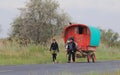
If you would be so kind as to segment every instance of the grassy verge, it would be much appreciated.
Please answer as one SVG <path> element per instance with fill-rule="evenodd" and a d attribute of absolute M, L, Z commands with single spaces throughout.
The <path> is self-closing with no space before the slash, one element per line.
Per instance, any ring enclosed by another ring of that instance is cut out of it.
<path fill-rule="evenodd" d="M 120 70 L 117 70 L 115 71 L 108 72 L 108 71 L 100 73 L 95 72 L 91 72 L 85 75 L 120 75 Z"/>
<path fill-rule="evenodd" d="M 26 47 L 19 47 L 19 45 L 15 42 L 14 41 L 11 45 L 11 43 L 7 41 L 8 42 L 4 43 L 0 42 L 0 65 L 9 65 L 24 64 L 41 64 L 52 63 L 51 53 L 50 53 L 49 49 L 49 45 L 45 47 L 40 45 L 37 45 L 37 46 L 33 44 L 29 45 Z M 97 48 L 96 53 L 97 60 L 119 60 L 120 58 L 120 49 L 114 48 L 109 48 L 107 47 L 103 44 L 101 44 L 100 47 Z M 58 37 L 56 37 L 60 39 L 57 39 L 59 45 L 60 51 L 58 54 L 57 59 L 58 62 L 60 63 L 67 62 L 66 54 L 64 46 L 63 39 L 62 39 Z M 82 58 L 81 60 L 80 58 L 76 60 L 79 62 L 87 62 L 86 58 Z"/>
<path fill-rule="evenodd" d="M 78 73 L 74 73 L 66 71 L 62 72 L 56 72 L 55 74 L 55 72 L 48 75 L 120 75 L 120 70 L 115 70 L 117 71 L 113 71 L 109 72 L 109 71 L 98 73 L 100 72 L 90 72 L 82 74 Z"/>
<path fill-rule="evenodd" d="M 106 46 L 103 44 L 101 44 L 98 48 L 96 52 L 96 56 L 98 60 L 120 60 L 120 49 L 116 48 L 110 48 Z"/>
<path fill-rule="evenodd" d="M 109 72 L 111 71 L 104 72 L 98 73 L 100 72 L 94 72 L 82 73 L 76 73 L 65 71 L 60 72 L 62 71 L 59 72 L 54 72 L 48 73 L 47 71 L 46 75 L 120 75 L 120 70 L 115 70 L 117 71 L 113 71 Z M 29 73 L 29 75 L 38 75 L 35 73 Z"/>
<path fill-rule="evenodd" d="M 52 63 L 52 56 L 49 50 L 49 44 L 48 46 L 44 46 L 31 44 L 27 46 L 20 47 L 16 42 L 11 43 L 11 42 L 6 41 L 6 43 L 2 43 L 0 40 L 0 65 L 10 65 L 25 64 L 47 64 Z M 64 47 L 63 40 L 61 43 L 62 38 L 61 40 L 58 40 L 60 49 L 60 50 L 59 54 L 58 52 L 57 61 L 60 63 L 68 61 L 66 59 L 66 55 Z"/>
<path fill-rule="evenodd" d="M 8 65 L 23 64 L 36 64 L 45 63 L 49 63 L 51 61 L 49 56 L 50 56 L 48 49 L 40 46 L 36 46 L 32 45 L 33 46 L 23 47 L 17 47 L 20 49 L 16 50 L 18 49 L 14 50 L 0 50 L 0 65 Z"/>

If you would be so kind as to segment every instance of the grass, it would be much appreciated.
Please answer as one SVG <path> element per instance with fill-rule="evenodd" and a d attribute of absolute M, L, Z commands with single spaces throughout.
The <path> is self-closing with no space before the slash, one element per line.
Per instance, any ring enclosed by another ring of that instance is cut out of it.
<path fill-rule="evenodd" d="M 65 71 L 60 72 L 62 71 L 59 72 L 49 72 L 51 73 L 47 72 L 46 71 L 46 75 L 120 75 L 120 70 L 116 70 L 118 71 L 114 71 L 108 72 L 109 71 L 105 72 L 101 72 L 101 73 L 96 72 L 92 72 L 84 73 L 85 74 L 81 73 L 76 73 Z M 31 72 L 27 75 L 39 75 L 35 72 L 36 73 Z"/>
<path fill-rule="evenodd" d="M 45 64 L 52 63 L 51 52 L 50 54 L 49 47 L 49 43 L 48 46 L 44 47 L 44 46 L 31 44 L 27 46 L 20 47 L 19 44 L 18 44 L 15 42 L 12 43 L 8 41 L 5 41 L 4 44 L 1 40 L 0 43 L 0 65 L 9 65 L 24 64 Z M 97 60 L 119 60 L 120 58 L 120 49 L 114 48 L 109 48 L 103 44 L 101 44 L 100 47 L 97 48 L 96 53 Z M 58 44 L 59 44 L 60 52 L 58 53 L 57 60 L 60 63 L 67 62 L 66 54 L 65 49 L 64 42 L 63 44 L 63 39 L 60 38 L 62 37 L 56 37 Z M 78 62 L 87 62 L 86 58 L 81 58 L 83 59 L 77 59 Z"/>
<path fill-rule="evenodd" d="M 102 72 L 98 73 L 99 72 L 90 72 L 82 74 L 78 73 L 69 72 L 67 71 L 59 72 L 55 73 L 57 72 L 51 73 L 48 74 L 51 75 L 120 75 L 120 70 L 115 70 L 117 71 L 113 71 L 109 72 L 111 71 Z"/>
<path fill-rule="evenodd" d="M 117 70 L 115 71 L 108 72 L 108 71 L 100 73 L 95 72 L 91 72 L 86 75 L 120 75 L 120 70 Z"/>
<path fill-rule="evenodd" d="M 6 48 L 6 46 L 4 46 L 0 47 L 0 65 L 9 65 L 24 64 L 37 64 L 46 63 L 50 63 L 51 61 L 50 54 L 48 48 L 46 48 L 42 46 L 38 45 L 39 46 L 34 45 L 30 45 L 26 47 L 18 47 L 20 46 L 14 44 L 12 45 L 8 45 L 11 43 L 8 43 Z"/>
<path fill-rule="evenodd" d="M 120 60 L 120 49 L 118 48 L 110 48 L 103 44 L 101 44 L 98 48 L 96 52 L 96 56 L 98 60 Z"/>

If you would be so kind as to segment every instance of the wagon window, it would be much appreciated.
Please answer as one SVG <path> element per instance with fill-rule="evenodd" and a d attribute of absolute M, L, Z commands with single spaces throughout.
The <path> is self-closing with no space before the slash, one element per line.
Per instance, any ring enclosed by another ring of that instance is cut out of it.
<path fill-rule="evenodd" d="M 83 34 L 83 30 L 84 28 L 83 27 L 79 27 L 79 34 Z"/>

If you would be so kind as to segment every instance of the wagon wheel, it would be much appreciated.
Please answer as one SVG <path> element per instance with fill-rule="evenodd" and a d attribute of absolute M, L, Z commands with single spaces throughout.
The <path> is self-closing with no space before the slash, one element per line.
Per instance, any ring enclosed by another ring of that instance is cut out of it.
<path fill-rule="evenodd" d="M 90 55 L 87 55 L 87 61 L 89 64 L 91 57 Z"/>
<path fill-rule="evenodd" d="M 96 58 L 95 54 L 93 53 L 91 56 L 93 64 L 95 62 Z"/>

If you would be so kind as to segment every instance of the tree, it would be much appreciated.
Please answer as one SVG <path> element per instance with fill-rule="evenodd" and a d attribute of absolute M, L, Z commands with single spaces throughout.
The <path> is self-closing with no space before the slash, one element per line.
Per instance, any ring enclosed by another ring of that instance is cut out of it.
<path fill-rule="evenodd" d="M 101 30 L 101 38 L 102 42 L 108 44 L 109 48 L 110 47 L 114 46 L 119 45 L 119 34 L 116 32 L 114 32 L 110 29 L 109 29 L 106 31 L 102 29 Z"/>
<path fill-rule="evenodd" d="M 33 40 L 36 44 L 44 42 L 47 42 L 48 39 L 56 35 L 61 33 L 61 31 L 63 28 L 65 24 L 69 22 L 69 16 L 65 13 L 60 11 L 59 5 L 57 1 L 53 0 L 30 0 L 26 5 L 26 7 L 25 8 L 21 8 L 20 10 L 21 12 L 20 16 L 15 19 L 12 24 L 13 32 L 12 31 L 12 36 L 15 37 L 27 39 L 29 39 Z"/>

